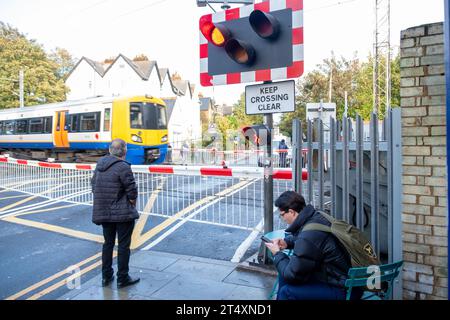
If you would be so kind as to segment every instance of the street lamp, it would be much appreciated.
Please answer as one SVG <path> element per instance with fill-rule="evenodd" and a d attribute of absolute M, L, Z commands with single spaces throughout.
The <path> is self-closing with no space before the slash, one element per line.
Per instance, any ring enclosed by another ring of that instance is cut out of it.
<path fill-rule="evenodd" d="M 15 82 L 19 82 L 19 94 L 20 108 L 24 108 L 24 72 L 22 68 L 19 72 L 19 79 L 9 78 L 0 78 L 0 80 L 3 80 Z M 17 93 L 13 93 L 16 94 L 17 96 Z"/>

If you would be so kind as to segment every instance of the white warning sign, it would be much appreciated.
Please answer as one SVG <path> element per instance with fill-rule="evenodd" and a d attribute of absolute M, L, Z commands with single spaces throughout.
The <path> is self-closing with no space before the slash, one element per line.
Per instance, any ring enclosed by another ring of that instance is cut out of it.
<path fill-rule="evenodd" d="M 275 113 L 280 113 L 293 112 L 295 109 L 295 81 L 289 80 L 290 81 L 277 82 L 246 86 L 245 94 L 246 108 L 246 114 L 249 115 Z"/>

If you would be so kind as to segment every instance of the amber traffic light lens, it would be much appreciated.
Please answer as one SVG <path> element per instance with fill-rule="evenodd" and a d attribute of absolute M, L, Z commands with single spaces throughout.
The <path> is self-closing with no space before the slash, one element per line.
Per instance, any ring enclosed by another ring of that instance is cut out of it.
<path fill-rule="evenodd" d="M 253 63 L 255 58 L 255 52 L 252 46 L 246 42 L 235 39 L 231 39 L 225 44 L 225 49 L 230 58 L 236 62 L 240 64 L 245 64 L 249 65 Z"/>
<path fill-rule="evenodd" d="M 217 28 L 214 28 L 211 34 L 211 39 L 212 43 L 218 46 L 222 46 L 224 45 L 226 40 L 224 36 L 221 31 Z"/>

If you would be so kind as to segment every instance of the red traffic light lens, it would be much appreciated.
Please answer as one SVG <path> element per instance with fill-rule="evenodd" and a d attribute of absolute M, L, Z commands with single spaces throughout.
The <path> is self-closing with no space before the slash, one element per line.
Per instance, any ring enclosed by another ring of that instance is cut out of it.
<path fill-rule="evenodd" d="M 253 47 L 249 44 L 243 41 L 235 39 L 231 39 L 225 44 L 225 49 L 230 58 L 236 62 L 240 64 L 244 64 L 251 65 L 255 58 L 255 51 Z"/>
<path fill-rule="evenodd" d="M 270 131 L 268 127 L 264 125 L 252 125 L 254 126 L 249 126 L 242 128 L 242 132 L 244 136 L 245 137 L 252 143 L 255 145 L 260 146 L 265 146 L 271 139 L 271 135 Z"/>
<path fill-rule="evenodd" d="M 217 46 L 224 46 L 226 42 L 230 36 L 230 33 L 226 27 L 220 25 L 216 25 L 210 21 L 201 21 L 200 24 L 200 30 L 206 39 L 213 44 Z"/>
<path fill-rule="evenodd" d="M 279 23 L 277 19 L 271 15 L 263 12 L 259 10 L 255 10 L 250 14 L 249 19 L 250 24 L 253 30 L 261 37 L 265 39 L 274 39 L 278 36 L 279 32 Z"/>

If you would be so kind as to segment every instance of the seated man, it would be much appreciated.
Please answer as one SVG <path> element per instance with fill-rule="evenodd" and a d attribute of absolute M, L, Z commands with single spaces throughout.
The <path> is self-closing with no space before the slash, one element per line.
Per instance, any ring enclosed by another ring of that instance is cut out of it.
<path fill-rule="evenodd" d="M 308 223 L 317 223 L 330 226 L 328 221 L 310 205 L 306 205 L 303 196 L 293 191 L 286 191 L 275 202 L 275 206 L 279 209 L 280 215 L 289 226 L 285 231 L 292 234 L 284 239 L 276 239 L 266 245 L 274 256 L 274 262 L 279 274 L 279 287 L 277 299 L 282 300 L 345 300 L 346 294 L 344 286 L 351 263 L 350 255 L 335 236 L 327 232 L 312 230 L 302 232 L 303 227 Z M 281 250 L 286 249 L 293 249 L 293 254 L 290 258 Z M 361 294 L 359 290 L 352 293 L 352 298 L 359 298 Z"/>

